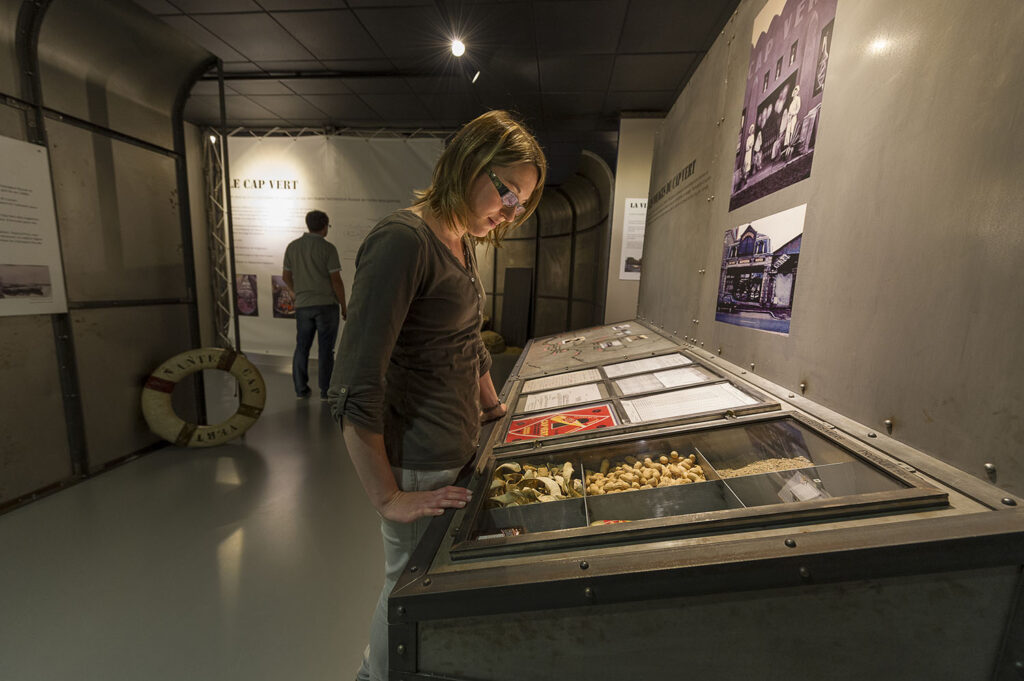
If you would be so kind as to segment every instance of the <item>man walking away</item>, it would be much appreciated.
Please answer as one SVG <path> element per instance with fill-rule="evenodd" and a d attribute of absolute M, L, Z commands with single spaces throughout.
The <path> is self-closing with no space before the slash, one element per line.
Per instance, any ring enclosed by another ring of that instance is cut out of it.
<path fill-rule="evenodd" d="M 296 347 L 293 356 L 292 376 L 297 397 L 306 399 L 311 393 L 308 383 L 308 366 L 309 354 L 315 334 L 318 340 L 319 365 L 318 380 L 322 401 L 326 401 L 334 363 L 334 349 L 339 327 L 339 304 L 341 320 L 347 318 L 347 307 L 339 257 L 336 247 L 325 239 L 331 225 L 328 216 L 323 211 L 311 210 L 305 217 L 308 233 L 288 244 L 284 256 L 283 279 L 293 292 L 297 327 Z"/>

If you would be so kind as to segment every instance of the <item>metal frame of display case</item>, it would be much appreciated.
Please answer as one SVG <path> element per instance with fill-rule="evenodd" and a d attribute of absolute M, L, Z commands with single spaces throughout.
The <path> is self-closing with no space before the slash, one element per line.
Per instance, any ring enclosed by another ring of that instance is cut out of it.
<path fill-rule="evenodd" d="M 763 397 L 764 408 L 747 413 L 719 413 L 703 419 L 676 419 L 554 437 L 520 446 L 500 445 L 512 414 L 485 429 L 476 461 L 466 469 L 457 484 L 474 489 L 473 504 L 433 520 L 388 600 L 391 679 L 469 678 L 421 668 L 420 634 L 434 635 L 443 623 L 464 622 L 474 626 L 535 613 L 565 612 L 570 617 L 606 617 L 609 607 L 641 608 L 666 600 L 789 589 L 797 597 L 808 589 L 847 584 L 945 574 L 954 576 L 984 569 L 1016 568 L 1016 585 L 1007 621 L 993 624 L 1002 632 L 1000 669 L 1024 657 L 1024 619 L 1024 585 L 1019 566 L 1024 563 L 1024 511 L 1014 496 L 760 379 L 679 342 L 679 348 L 740 388 Z M 650 519 L 639 522 L 469 542 L 474 514 L 480 513 L 493 468 L 501 461 L 551 452 L 573 452 L 604 443 L 618 443 L 775 420 L 789 417 L 910 487 L 900 490 L 837 499 L 784 504 L 784 510 L 769 507 Z M 501 394 L 515 400 L 525 379 L 518 374 L 522 357 Z"/>
<path fill-rule="evenodd" d="M 559 459 L 596 445 L 612 446 L 673 435 L 696 434 L 710 430 L 791 419 L 809 428 L 865 464 L 906 485 L 906 489 L 858 494 L 854 496 L 795 502 L 776 506 L 759 506 L 700 512 L 684 515 L 651 518 L 623 524 L 582 527 L 489 539 L 473 539 L 471 532 L 485 509 L 487 494 L 476 494 L 470 505 L 460 513 L 450 553 L 453 562 L 476 557 L 574 549 L 581 547 L 641 542 L 692 535 L 704 534 L 784 523 L 808 522 L 831 518 L 932 507 L 946 504 L 948 496 L 892 462 L 830 429 L 825 425 L 791 410 L 730 420 L 726 423 L 704 423 L 662 428 L 653 432 L 607 434 L 604 430 L 593 438 L 539 448 L 535 451 L 494 454 L 483 471 L 478 471 L 467 484 L 473 490 L 483 490 L 490 481 L 495 468 L 507 460 L 545 454 Z"/>

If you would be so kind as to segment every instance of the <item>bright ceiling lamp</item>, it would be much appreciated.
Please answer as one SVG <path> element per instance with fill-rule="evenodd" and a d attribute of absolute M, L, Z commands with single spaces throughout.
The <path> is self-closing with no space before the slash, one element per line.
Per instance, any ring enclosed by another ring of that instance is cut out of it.
<path fill-rule="evenodd" d="M 463 42 L 457 39 L 453 39 L 451 45 L 451 51 L 453 55 L 457 57 L 461 57 L 465 52 L 465 46 Z"/>

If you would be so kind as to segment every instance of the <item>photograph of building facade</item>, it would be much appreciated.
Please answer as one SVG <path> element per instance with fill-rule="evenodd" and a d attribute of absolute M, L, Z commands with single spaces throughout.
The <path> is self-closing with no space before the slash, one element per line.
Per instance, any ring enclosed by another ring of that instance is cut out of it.
<path fill-rule="evenodd" d="M 716 313 L 716 321 L 781 333 L 789 333 L 802 233 L 793 237 L 773 251 L 770 235 L 758 232 L 753 225 L 748 225 L 737 235 L 738 230 L 728 230 L 725 234 Z"/>
<path fill-rule="evenodd" d="M 755 21 L 744 104 L 734 166 L 730 211 L 808 177 L 810 173 L 832 40 L 837 0 L 773 0 L 767 4 Z"/>

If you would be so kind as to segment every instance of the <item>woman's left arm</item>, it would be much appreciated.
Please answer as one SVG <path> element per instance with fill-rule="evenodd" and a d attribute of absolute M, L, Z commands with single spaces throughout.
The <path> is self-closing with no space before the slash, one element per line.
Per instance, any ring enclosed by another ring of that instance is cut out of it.
<path fill-rule="evenodd" d="M 479 390 L 481 410 L 481 422 L 484 423 L 498 419 L 504 416 L 507 411 L 506 407 L 499 399 L 489 371 L 485 371 L 479 378 Z"/>

